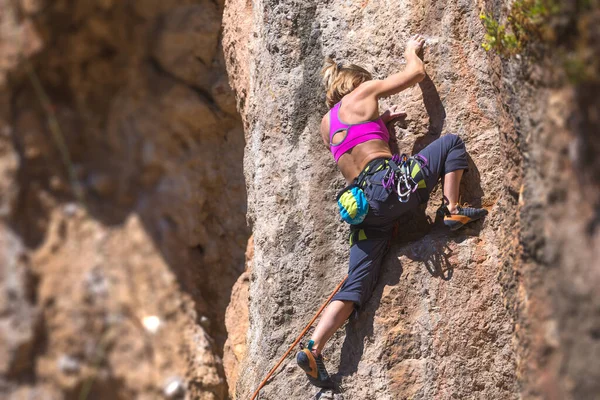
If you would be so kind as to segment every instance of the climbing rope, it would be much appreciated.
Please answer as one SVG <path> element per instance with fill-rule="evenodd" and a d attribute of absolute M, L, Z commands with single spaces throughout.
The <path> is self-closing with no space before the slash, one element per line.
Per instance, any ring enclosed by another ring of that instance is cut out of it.
<path fill-rule="evenodd" d="M 304 329 L 273 368 L 269 372 L 260 384 L 256 390 L 250 400 L 256 399 L 261 389 L 262 389 L 269 379 L 293 349 L 299 342 L 318 317 L 329 303 L 333 297 L 339 290 L 346 280 L 348 276 L 347 276 L 341 281 L 327 300 L 320 308 Z"/>

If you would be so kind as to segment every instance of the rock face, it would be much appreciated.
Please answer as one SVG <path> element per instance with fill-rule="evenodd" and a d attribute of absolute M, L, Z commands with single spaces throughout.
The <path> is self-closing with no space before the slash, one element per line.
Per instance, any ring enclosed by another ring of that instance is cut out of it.
<path fill-rule="evenodd" d="M 218 1 L 84 1 L 0 1 L 0 222 L 0 398 L 89 399 L 174 398 L 227 399 L 227 387 L 222 361 L 226 333 L 224 316 L 233 284 L 244 269 L 244 253 L 249 233 L 245 220 L 246 199 L 242 168 L 244 139 L 241 121 L 235 110 L 235 99 L 227 81 L 220 42 L 220 21 L 224 4 Z"/>
<path fill-rule="evenodd" d="M 479 19 L 483 6 L 501 12 L 501 3 L 422 1 L 302 2 L 229 0 L 225 8 L 223 44 L 230 78 L 245 125 L 246 147 L 244 163 L 254 241 L 254 261 L 250 290 L 248 348 L 236 388 L 237 398 L 248 397 L 347 271 L 347 227 L 338 222 L 334 199 L 343 182 L 318 134 L 320 120 L 326 110 L 318 73 L 326 56 L 363 65 L 379 79 L 403 68 L 403 45 L 414 32 L 428 38 L 424 56 L 428 77 L 422 83 L 382 102 L 383 107 L 399 104 L 408 112 L 407 125 L 395 127 L 400 152 L 415 153 L 446 132 L 457 133 L 465 140 L 471 159 L 461 187 L 462 200 L 491 210 L 486 220 L 452 234 L 433 221 L 442 194 L 437 188 L 428 207 L 401 221 L 400 233 L 387 256 L 375 294 L 358 317 L 334 335 L 324 355 L 342 392 L 334 397 L 347 399 L 546 398 L 593 398 L 599 391 L 598 295 L 594 292 L 599 283 L 598 180 L 597 147 L 589 148 L 592 139 L 583 126 L 590 128 L 597 115 L 597 101 L 571 89 L 547 88 L 522 76 L 525 63 L 503 63 L 480 48 L 484 32 Z M 264 399 L 307 398 L 316 392 L 290 358 L 260 394 Z"/>
<path fill-rule="evenodd" d="M 523 159 L 522 163 L 523 177 L 518 207 L 518 252 L 512 272 L 515 284 L 513 303 L 515 320 L 515 335 L 517 347 L 517 370 L 523 381 L 523 398 L 574 399 L 593 399 L 599 394 L 600 354 L 600 299 L 596 289 L 600 283 L 600 234 L 598 228 L 600 190 L 597 143 L 590 138 L 597 130 L 600 99 L 590 93 L 600 89 L 598 83 L 533 92 L 531 98 L 542 99 L 540 109 L 535 110 L 523 97 L 511 104 L 511 109 L 520 109 L 523 130 L 519 136 Z"/>
<path fill-rule="evenodd" d="M 251 236 L 249 240 L 246 255 L 246 270 L 238 279 L 232 290 L 231 300 L 226 312 L 225 320 L 228 336 L 224 349 L 223 363 L 229 388 L 229 393 L 232 398 L 236 398 L 235 388 L 239 374 L 239 369 L 241 362 L 245 359 L 247 352 L 246 338 L 248 329 L 249 321 L 248 308 L 249 310 L 249 291 L 250 279 L 253 262 L 253 240 Z"/>
<path fill-rule="evenodd" d="M 345 274 L 347 262 L 347 228 L 338 222 L 333 196 L 344 183 L 316 132 L 326 110 L 318 72 L 326 55 L 364 65 L 379 79 L 402 68 L 404 42 L 417 31 L 428 37 L 424 56 L 429 77 L 419 85 L 382 102 L 384 107 L 399 103 L 410 116 L 394 130 L 400 151 L 414 153 L 448 131 L 462 135 L 472 159 L 461 189 L 464 201 L 489 208 L 489 218 L 453 234 L 433 219 L 441 194 L 437 187 L 427 208 L 407 216 L 385 262 L 377 289 L 363 311 L 334 336 L 326 352 L 327 363 L 342 393 L 320 393 L 321 398 L 352 399 L 593 399 L 600 391 L 600 269 L 598 129 L 598 85 L 544 85 L 544 71 L 525 59 L 504 62 L 480 49 L 483 31 L 478 17 L 483 8 L 501 15 L 509 2 L 451 2 L 416 0 L 320 2 L 287 0 L 225 1 L 0 0 L 0 397 L 11 399 L 246 399 Z M 264 399 L 303 399 L 316 393 L 289 359 L 260 394 Z M 597 52 L 599 13 L 590 13 L 581 22 Z M 248 243 L 247 210 L 254 237 Z"/>

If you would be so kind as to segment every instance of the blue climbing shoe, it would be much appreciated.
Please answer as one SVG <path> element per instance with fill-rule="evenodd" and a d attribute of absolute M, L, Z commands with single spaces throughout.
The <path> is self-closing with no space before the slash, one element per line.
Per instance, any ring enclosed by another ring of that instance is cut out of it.
<path fill-rule="evenodd" d="M 317 387 L 329 389 L 334 388 L 335 386 L 328 373 L 324 365 L 322 355 L 315 356 L 311 350 L 311 344 L 309 341 L 309 345 L 307 348 L 303 348 L 296 354 L 296 360 L 298 365 L 306 374 L 311 384 Z"/>
<path fill-rule="evenodd" d="M 457 206 L 457 214 L 451 214 L 446 205 L 442 206 L 442 211 L 444 215 L 444 224 L 450 228 L 450 230 L 454 231 L 469 223 L 479 219 L 487 215 L 488 211 L 482 208 L 476 208 L 464 206 Z"/>

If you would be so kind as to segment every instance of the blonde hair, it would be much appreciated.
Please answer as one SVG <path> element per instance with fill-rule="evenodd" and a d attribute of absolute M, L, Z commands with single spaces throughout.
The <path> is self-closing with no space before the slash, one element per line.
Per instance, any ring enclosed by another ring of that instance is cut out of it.
<path fill-rule="evenodd" d="M 342 98 L 364 82 L 372 79 L 371 73 L 359 66 L 352 64 L 336 63 L 332 58 L 327 57 L 323 68 L 321 72 L 323 78 L 322 81 L 326 89 L 326 102 L 328 107 L 331 108 L 340 101 Z"/>

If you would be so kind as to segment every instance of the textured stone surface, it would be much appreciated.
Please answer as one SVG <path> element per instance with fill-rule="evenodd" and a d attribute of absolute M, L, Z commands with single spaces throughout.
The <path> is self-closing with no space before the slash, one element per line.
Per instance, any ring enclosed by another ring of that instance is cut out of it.
<path fill-rule="evenodd" d="M 504 3 L 420 1 L 307 2 L 230 0 L 226 3 L 223 44 L 231 80 L 246 129 L 245 171 L 255 248 L 250 294 L 248 348 L 236 389 L 238 398 L 247 398 L 346 272 L 348 251 L 345 227 L 336 218 L 335 194 L 344 184 L 318 134 L 320 119 L 326 111 L 319 73 L 325 55 L 363 65 L 379 79 L 402 68 L 404 43 L 416 32 L 428 38 L 424 56 L 428 77 L 423 83 L 382 102 L 383 107 L 398 104 L 408 112 L 407 123 L 394 129 L 401 152 L 415 153 L 446 131 L 461 134 L 473 160 L 461 186 L 462 200 L 489 208 L 487 220 L 452 234 L 432 220 L 441 195 L 437 188 L 427 209 L 407 216 L 384 264 L 378 287 L 361 315 L 335 334 L 324 356 L 341 390 L 334 398 L 356 399 L 537 398 L 592 398 L 598 390 L 597 292 L 597 234 L 595 228 L 584 233 L 597 219 L 597 181 L 575 188 L 579 173 L 565 156 L 578 140 L 592 141 L 565 124 L 579 112 L 563 105 L 570 96 L 527 79 L 527 63 L 502 64 L 480 47 L 484 32 L 478 17 L 484 7 L 500 12 Z M 307 398 L 317 393 L 289 358 L 262 392 L 261 399 Z M 531 251 L 549 259 L 530 259 Z M 544 218 L 546 210 L 554 210 L 554 218 Z M 581 358 L 592 367 L 583 372 Z M 581 196 L 577 190 L 591 191 L 593 195 Z M 587 122 L 597 114 L 586 110 Z M 598 154 L 593 151 L 586 157 L 593 160 Z M 588 99 L 589 111 L 596 104 Z"/>
<path fill-rule="evenodd" d="M 34 347 L 39 344 L 41 323 L 40 314 L 35 302 L 36 283 L 26 256 L 21 244 L 11 231 L 3 229 L 0 233 L 0 258 L 3 264 L 0 280 L 3 284 L 0 293 L 0 312 L 5 318 L 0 319 L 0 376 L 14 377 L 31 371 L 33 367 L 33 361 Z"/>
<path fill-rule="evenodd" d="M 33 269 L 42 278 L 37 292 L 38 300 L 44 306 L 44 319 L 46 326 L 45 351 L 36 359 L 36 376 L 39 380 L 53 382 L 65 393 L 82 394 L 87 384 L 93 385 L 88 389 L 96 396 L 138 397 L 149 391 L 160 391 L 170 376 L 177 375 L 186 376 L 189 389 L 201 399 L 224 398 L 224 382 L 220 372 L 220 361 L 215 352 L 213 340 L 204 328 L 194 323 L 197 318 L 196 309 L 207 307 L 182 292 L 176 276 L 159 254 L 138 216 L 132 215 L 119 228 L 108 228 L 90 218 L 81 208 L 68 217 L 58 208 L 51 216 L 50 227 L 45 241 L 32 258 Z M 145 329 L 142 323 L 146 316 L 157 316 L 161 323 L 155 332 Z"/>
<path fill-rule="evenodd" d="M 490 217 L 468 229 L 450 235 L 438 224 L 428 224 L 441 193 L 437 189 L 430 207 L 407 217 L 384 265 L 380 283 L 363 313 L 335 335 L 325 356 L 341 393 L 321 392 L 320 399 L 474 398 L 593 399 L 600 390 L 598 222 L 598 87 L 545 87 L 544 67 L 526 59 L 503 62 L 480 49 L 483 33 L 478 16 L 483 8 L 502 15 L 507 3 L 380 0 L 330 2 L 229 0 L 225 10 L 221 56 L 220 21 L 225 1 L 0 0 L 0 397 L 11 399 L 129 399 L 182 398 L 214 400 L 227 398 L 227 378 L 231 397 L 246 399 L 345 273 L 347 262 L 346 227 L 338 222 L 333 198 L 343 181 L 317 135 L 321 115 L 326 111 L 318 73 L 325 55 L 362 64 L 381 78 L 403 67 L 403 44 L 416 31 L 427 36 L 425 56 L 429 79 L 384 103 L 402 105 L 408 113 L 406 124 L 394 127 L 400 150 L 414 153 L 444 132 L 457 132 L 466 140 L 473 162 L 461 188 L 464 200 L 490 208 Z M 289 358 L 262 393 L 261 399 L 307 399 L 316 393 Z M 248 246 L 247 265 L 253 268 L 242 275 L 247 238 L 245 186 L 241 170 L 243 145 L 247 145 L 244 162 L 254 239 Z M 49 99 L 37 92 L 25 70 L 31 65 Z M 598 14 L 589 13 L 580 26 L 597 27 Z M 236 98 L 232 95 L 224 71 L 225 60 Z"/>
<path fill-rule="evenodd" d="M 232 398 L 236 398 L 235 388 L 239 374 L 239 368 L 246 356 L 247 352 L 246 340 L 249 322 L 249 317 L 248 313 L 249 305 L 249 295 L 250 277 L 252 271 L 254 246 L 252 236 L 249 240 L 246 252 L 246 270 L 238 279 L 232 290 L 231 299 L 226 312 L 225 320 L 228 336 L 224 349 L 223 364 L 229 388 L 229 393 Z"/>
<path fill-rule="evenodd" d="M 41 49 L 43 42 L 39 33 L 35 28 L 32 20 L 28 18 L 20 19 L 20 12 L 27 13 L 35 12 L 37 6 L 35 1 L 23 1 L 20 7 L 16 6 L 16 2 L 9 0 L 1 0 L 0 5 L 2 12 L 0 15 L 0 87 L 5 86 L 8 72 L 15 68 L 26 58 L 31 56 Z"/>
<path fill-rule="evenodd" d="M 249 234 L 245 219 L 246 199 L 242 172 L 243 130 L 227 80 L 219 37 L 222 1 L 66 1 L 25 0 L 0 2 L 0 210 L 0 398 L 156 399 L 165 397 L 214 400 L 228 398 L 222 359 L 226 333 L 224 316 L 232 286 L 244 269 L 244 252 Z M 34 72 L 34 82 L 26 72 L 29 65 Z M 35 89 L 36 77 L 45 94 Z"/>
<path fill-rule="evenodd" d="M 507 101 L 513 110 L 522 110 L 519 114 L 524 129 L 518 133 L 519 145 L 523 155 L 523 178 L 518 205 L 519 227 L 518 242 L 520 251 L 513 266 L 516 298 L 510 300 L 515 316 L 515 335 L 518 355 L 517 372 L 523 383 L 523 397 L 528 398 L 561 399 L 594 399 L 600 391 L 598 376 L 600 369 L 600 337 L 598 328 L 600 323 L 600 299 L 596 289 L 600 283 L 598 209 L 600 194 L 597 163 L 598 149 L 591 138 L 597 121 L 596 113 L 600 106 L 597 95 L 590 95 L 590 90 L 598 90 L 598 84 L 577 88 L 567 87 L 535 91 L 535 96 L 541 100 L 536 108 L 522 98 Z"/>

